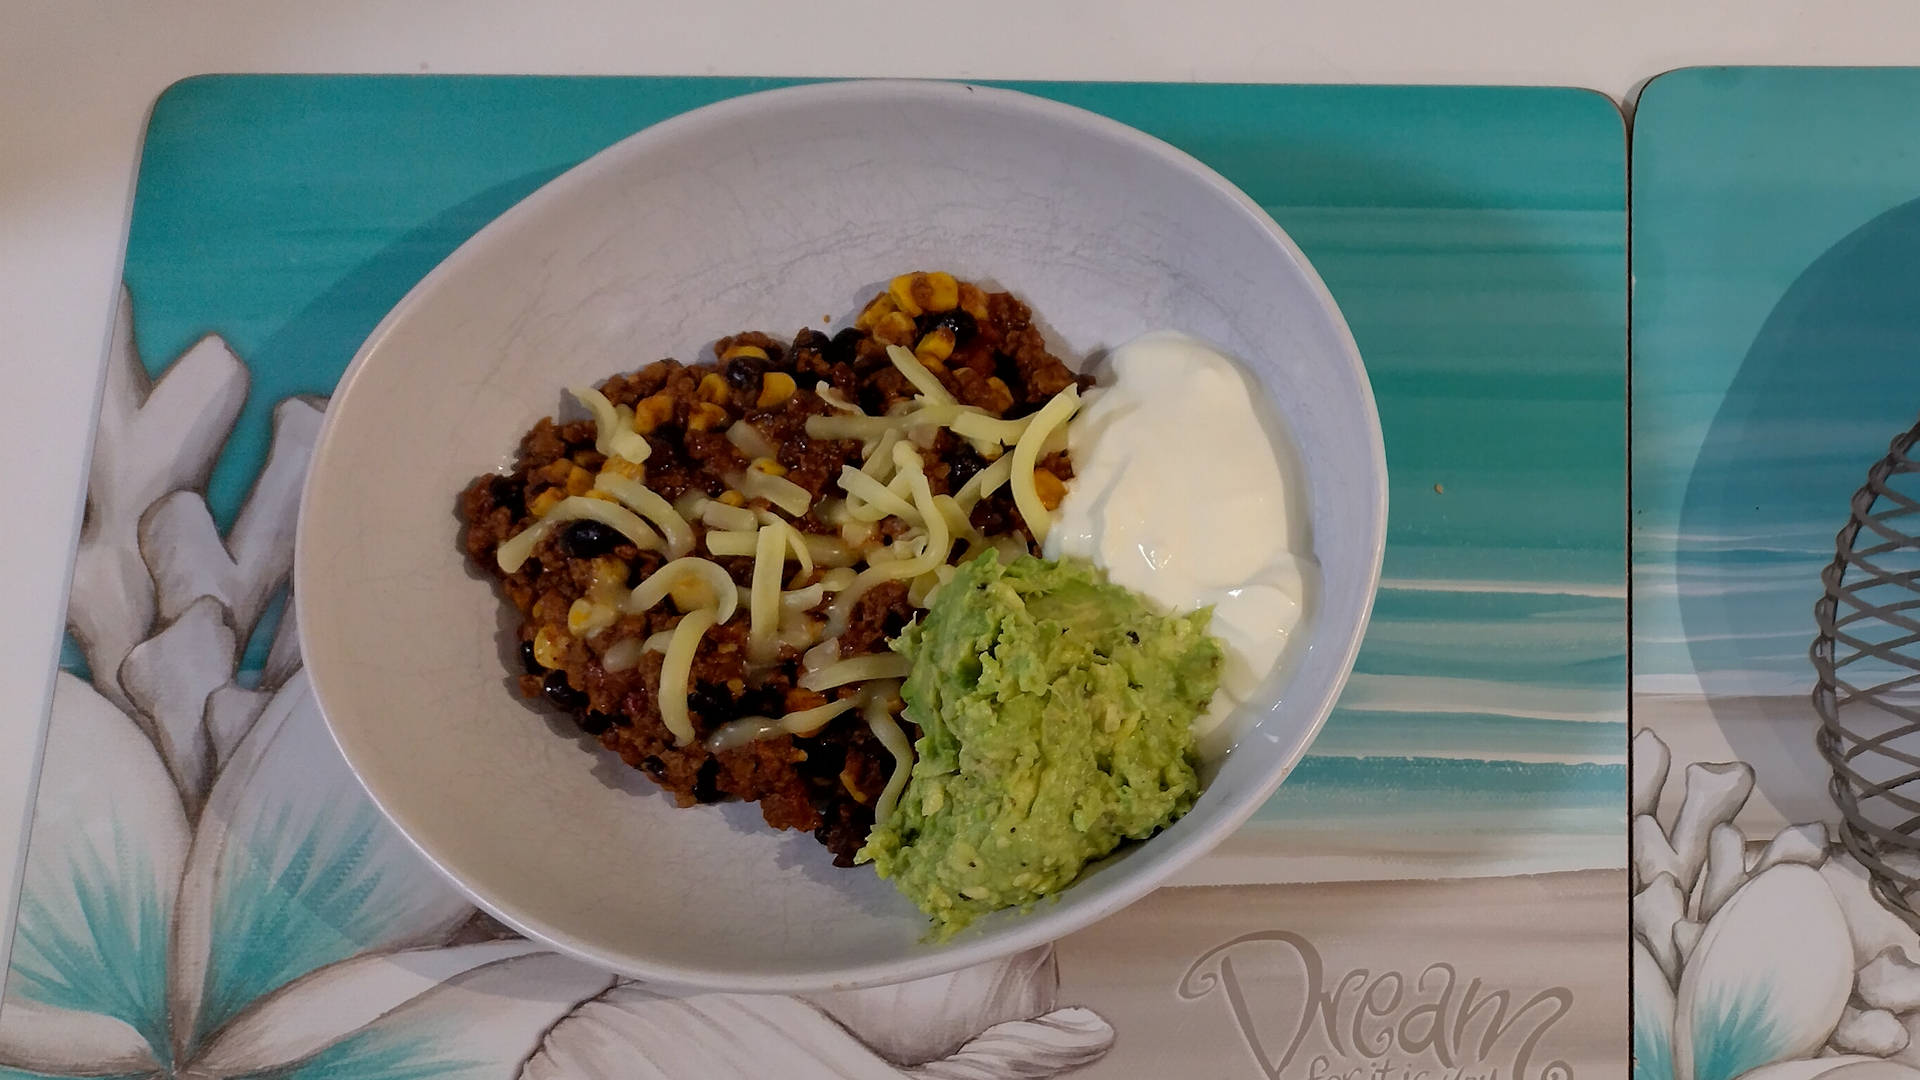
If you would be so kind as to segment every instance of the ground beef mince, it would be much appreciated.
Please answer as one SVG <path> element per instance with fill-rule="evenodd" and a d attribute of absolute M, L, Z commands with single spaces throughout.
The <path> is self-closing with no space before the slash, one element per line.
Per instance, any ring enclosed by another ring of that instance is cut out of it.
<path fill-rule="evenodd" d="M 837 334 L 805 329 L 788 342 L 751 330 L 718 339 L 710 362 L 686 364 L 668 358 L 608 379 L 599 388 L 612 405 L 629 409 L 650 450 L 642 466 L 612 461 L 597 449 L 594 422 L 542 419 L 523 438 L 511 473 L 477 477 L 462 496 L 463 548 L 475 565 L 492 575 L 519 617 L 516 669 L 521 693 L 569 714 L 580 728 L 688 806 L 731 799 L 755 801 L 773 828 L 810 830 L 833 854 L 837 865 L 850 865 L 873 822 L 873 806 L 895 768 L 893 758 L 854 709 L 806 736 L 779 734 L 712 753 L 705 742 L 720 726 L 744 717 L 780 717 L 859 692 L 853 685 L 817 693 L 798 686 L 803 650 L 788 642 L 771 662 L 749 663 L 747 606 L 705 634 L 693 659 L 685 702 L 696 739 L 680 746 L 660 712 L 663 653 L 647 647 L 633 666 L 606 667 L 607 652 L 664 636 L 684 617 L 669 599 L 642 614 L 620 614 L 608 625 L 576 633 L 568 624 L 577 600 L 637 585 L 667 562 L 665 554 L 640 550 L 616 529 L 587 518 L 552 527 L 518 570 L 502 572 L 496 555 L 501 544 L 533 526 L 563 498 L 589 494 L 601 469 L 619 469 L 670 502 L 703 496 L 729 506 L 779 513 L 803 533 L 841 538 L 840 524 L 820 519 L 821 499 L 838 498 L 841 467 L 863 463 L 860 441 L 809 439 L 806 419 L 836 412 L 820 392 L 878 416 L 916 396 L 917 390 L 887 356 L 888 345 L 907 347 L 956 400 L 1002 418 L 1024 417 L 1080 378 L 1048 351 L 1026 305 L 1008 293 L 989 293 L 942 273 L 915 273 L 897 279 Z M 878 652 L 917 614 L 904 581 L 871 588 L 853 607 L 839 645 L 842 657 Z M 972 445 L 943 428 L 921 452 L 931 491 L 952 494 L 988 464 Z M 1006 485 L 974 506 L 970 522 L 986 536 L 1031 548 L 1031 537 Z M 798 518 L 732 486 L 755 467 L 805 488 L 815 506 Z M 1042 458 L 1035 482 L 1045 503 L 1056 504 L 1073 472 L 1065 453 Z M 753 558 L 709 554 L 705 525 L 691 517 L 697 555 L 719 564 L 743 588 L 752 581 Z M 729 429 L 744 419 L 760 440 L 729 438 Z M 895 535 L 902 523 L 888 518 L 874 539 Z M 908 737 L 918 732 L 901 716 Z"/>

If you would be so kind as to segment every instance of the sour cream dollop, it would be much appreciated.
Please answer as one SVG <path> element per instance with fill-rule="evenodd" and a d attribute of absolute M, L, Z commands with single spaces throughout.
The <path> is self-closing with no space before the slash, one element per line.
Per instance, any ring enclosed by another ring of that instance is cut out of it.
<path fill-rule="evenodd" d="M 1154 332 L 1122 345 L 1110 355 L 1110 373 L 1069 429 L 1068 444 L 1075 474 L 1046 539 L 1045 555 L 1083 557 L 1105 570 L 1109 578 L 1172 612 L 1212 605 L 1211 631 L 1224 647 L 1222 681 L 1209 713 L 1195 724 L 1204 737 L 1253 692 L 1277 664 L 1305 611 L 1304 525 L 1291 519 L 1289 472 L 1255 409 L 1249 386 L 1232 361 L 1199 340 L 1174 332 Z"/>

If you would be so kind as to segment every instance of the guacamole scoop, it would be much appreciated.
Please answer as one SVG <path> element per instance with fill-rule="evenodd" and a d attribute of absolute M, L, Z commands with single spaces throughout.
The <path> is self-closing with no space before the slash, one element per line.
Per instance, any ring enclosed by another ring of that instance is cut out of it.
<path fill-rule="evenodd" d="M 871 862 L 934 921 L 934 937 L 946 938 L 982 914 L 1004 907 L 1028 906 L 1070 884 L 1086 866 L 1129 839 L 1145 839 L 1189 810 L 1199 791 L 1192 721 L 1205 710 L 1218 681 L 1223 654 L 1207 632 L 1210 610 L 1166 617 L 1083 561 L 1024 557 L 1004 566 L 989 552 L 966 564 L 937 594 L 924 620 L 904 631 L 891 645 L 912 661 L 902 692 L 908 717 L 921 727 L 911 777 L 893 815 L 875 825 L 857 859 Z"/>

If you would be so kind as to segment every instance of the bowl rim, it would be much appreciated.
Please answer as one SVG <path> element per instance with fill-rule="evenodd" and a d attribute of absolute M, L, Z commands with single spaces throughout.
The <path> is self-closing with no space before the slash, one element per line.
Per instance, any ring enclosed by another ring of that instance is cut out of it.
<path fill-rule="evenodd" d="M 1333 681 L 1323 699 L 1315 704 L 1294 750 L 1243 798 L 1189 835 L 1150 870 L 1114 882 L 1098 900 L 1037 910 L 939 952 L 788 973 L 718 971 L 610 950 L 527 912 L 509 909 L 483 893 L 421 842 L 361 773 L 328 710 L 324 685 L 332 680 L 306 664 L 312 605 L 294 604 L 303 663 L 315 704 L 336 747 L 375 806 L 427 863 L 477 906 L 536 943 L 618 974 L 679 989 L 763 993 L 793 993 L 862 988 L 939 975 L 993 960 L 1059 939 L 1139 900 L 1212 850 L 1247 821 L 1305 756 L 1347 683 L 1368 627 L 1382 570 L 1388 509 L 1388 481 L 1383 434 L 1371 382 L 1344 315 L 1320 276 L 1292 238 L 1251 198 L 1214 169 L 1163 140 L 1088 109 L 1012 89 L 961 81 L 901 79 L 855 79 L 808 82 L 745 94 L 694 108 L 641 129 L 607 146 L 536 189 L 466 239 L 408 290 L 367 336 L 332 390 L 299 500 L 293 573 L 294 595 L 317 590 L 307 539 L 310 503 L 338 429 L 339 408 L 392 329 L 443 282 L 480 257 L 520 220 L 661 142 L 773 106 L 867 99 L 973 100 L 1039 117 L 1129 145 L 1197 178 L 1239 208 L 1298 268 L 1319 305 L 1332 319 L 1339 353 L 1357 378 L 1364 405 L 1369 477 L 1375 487 L 1367 515 L 1365 604 L 1340 648 Z"/>

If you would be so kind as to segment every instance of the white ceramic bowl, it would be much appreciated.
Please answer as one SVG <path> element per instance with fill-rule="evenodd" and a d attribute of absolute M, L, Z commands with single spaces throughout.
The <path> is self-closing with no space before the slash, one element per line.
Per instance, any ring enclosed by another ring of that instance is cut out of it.
<path fill-rule="evenodd" d="M 692 987 L 774 992 L 875 984 L 952 970 L 1062 936 L 1143 895 L 1238 827 L 1274 789 L 1323 723 L 1353 662 L 1377 585 L 1386 511 L 1385 457 L 1371 391 L 1354 343 L 1330 295 L 1295 245 L 1256 205 L 1219 176 L 1170 146 L 1095 114 L 1013 92 L 954 84 L 868 82 L 811 85 L 732 99 L 650 127 L 567 172 L 488 225 L 425 278 L 372 333 L 335 392 L 303 499 L 296 558 L 297 610 L 306 666 L 338 746 L 384 813 L 456 884 L 506 923 L 572 954 L 639 978 Z M 717 335 L 748 327 L 783 334 L 852 312 L 897 271 L 937 267 L 1013 290 L 1033 305 L 1057 354 L 1079 358 L 1152 329 L 1175 328 L 1210 340 L 1249 364 L 1296 443 L 1322 578 L 1303 649 L 1187 816 L 1029 913 L 1000 912 L 944 945 L 924 944 L 925 919 L 870 869 L 838 870 L 810 835 L 769 831 L 750 804 L 678 810 L 643 777 L 513 691 L 512 625 L 494 587 L 467 568 L 459 548 L 455 498 L 473 476 L 504 465 L 524 429 L 562 406 L 562 390 L 669 355 L 693 361 Z"/>

